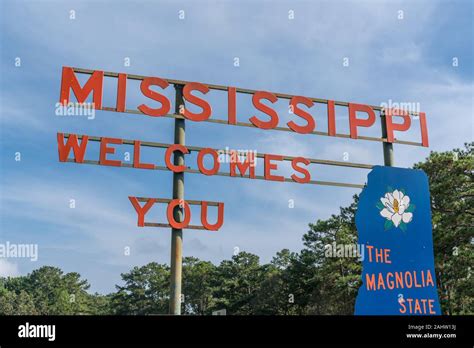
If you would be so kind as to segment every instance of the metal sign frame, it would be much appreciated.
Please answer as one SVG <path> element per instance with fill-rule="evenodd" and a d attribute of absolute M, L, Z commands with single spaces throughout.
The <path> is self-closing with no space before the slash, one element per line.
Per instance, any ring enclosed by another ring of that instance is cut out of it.
<path fill-rule="evenodd" d="M 306 134 L 344 138 L 354 138 L 353 134 L 341 134 L 336 132 L 335 127 L 334 109 L 335 105 L 350 107 L 356 105 L 364 107 L 380 113 L 382 138 L 355 135 L 355 139 L 379 142 L 383 144 L 384 165 L 389 166 L 394 166 L 393 143 L 428 147 L 428 138 L 425 113 L 421 112 L 417 113 L 400 110 L 387 110 L 378 106 L 356 104 L 317 98 L 309 98 L 281 93 L 269 93 L 277 98 L 285 99 L 302 98 L 308 103 L 327 104 L 328 110 L 328 132 L 318 131 L 314 129 Z M 189 84 L 202 85 L 209 90 L 227 91 L 229 96 L 228 102 L 234 109 L 234 113 L 228 115 L 228 120 L 207 118 L 199 121 L 237 126 L 259 128 L 255 124 L 237 121 L 235 110 L 236 93 L 250 94 L 254 96 L 262 91 L 211 84 L 200 84 L 187 81 L 168 79 L 160 79 L 175 87 L 175 109 L 173 114 L 167 113 L 158 117 L 174 118 L 174 144 L 168 144 L 153 142 L 140 142 L 141 146 L 161 148 L 168 148 L 178 144 L 186 147 L 190 152 L 203 150 L 208 148 L 185 145 L 185 123 L 186 117 L 182 115 L 185 108 L 185 99 L 183 95 L 183 88 Z M 63 73 L 61 85 L 60 101 L 61 105 L 67 105 L 69 101 L 70 90 L 72 89 L 79 103 L 84 103 L 88 95 L 95 92 L 95 86 L 88 85 L 91 79 L 81 88 L 75 74 L 86 74 L 100 78 L 109 77 L 118 78 L 117 97 L 117 104 L 115 108 L 101 105 L 102 96 L 100 91 L 100 104 L 98 110 L 146 115 L 142 111 L 127 109 L 125 104 L 127 79 L 145 81 L 151 77 L 145 76 L 99 71 L 87 69 L 63 67 Z M 169 224 L 154 222 L 143 222 L 142 226 L 171 228 L 171 281 L 170 314 L 181 314 L 182 249 L 183 239 L 183 228 L 176 228 Z M 186 168 L 179 172 L 173 170 L 173 180 L 172 199 L 135 197 L 138 202 L 170 203 L 177 200 L 181 203 L 173 207 L 172 215 L 175 222 L 184 222 L 184 208 L 181 202 L 194 205 L 202 205 L 203 201 L 189 200 L 184 201 L 184 173 L 200 173 L 200 170 Z M 411 120 L 406 120 L 411 116 L 419 117 L 420 123 L 422 142 L 415 142 L 396 139 L 393 134 L 394 130 L 403 131 L 409 129 L 411 125 Z M 373 164 L 367 164 L 307 158 L 308 162 L 314 164 L 369 169 L 373 168 Z M 364 188 L 363 184 L 310 180 L 308 184 L 358 188 Z M 185 166 L 184 153 L 180 151 L 173 151 L 173 165 L 178 166 Z M 392 116 L 400 116 L 404 118 L 404 124 L 394 124 L 391 120 Z M 274 126 L 270 130 L 296 132 L 290 128 Z M 66 158 L 62 158 L 60 153 L 60 161 L 67 162 L 79 162 L 75 159 L 67 158 L 70 148 L 66 154 Z M 154 166 L 146 169 L 163 170 L 170 170 L 169 166 Z M 99 165 L 101 161 L 83 160 L 79 163 Z M 103 137 L 87 136 L 90 141 L 102 142 Z M 121 144 L 135 145 L 134 140 L 121 139 Z M 205 202 L 206 206 L 218 206 L 222 204 L 223 215 L 223 203 L 215 202 Z M 187 229 L 208 229 L 203 226 L 187 225 Z M 218 171 L 212 175 L 225 176 L 233 176 L 229 173 Z M 297 157 L 287 156 L 280 156 L 285 161 L 292 161 Z M 119 167 L 133 167 L 133 165 L 126 163 L 119 163 Z M 68 139 L 73 134 L 66 133 L 59 133 Z M 267 154 L 258 153 L 257 158 L 264 158 Z M 264 176 L 256 176 L 251 178 L 265 180 Z M 288 177 L 282 182 L 295 182 Z M 240 177 L 249 178 L 244 172 Z M 100 80 L 100 89 L 102 89 L 102 80 Z M 76 140 L 84 137 L 78 135 Z"/>

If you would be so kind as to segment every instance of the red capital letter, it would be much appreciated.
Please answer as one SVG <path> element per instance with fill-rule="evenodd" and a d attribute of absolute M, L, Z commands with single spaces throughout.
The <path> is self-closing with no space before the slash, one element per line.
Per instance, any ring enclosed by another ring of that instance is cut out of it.
<path fill-rule="evenodd" d="M 420 121 L 420 125 L 422 140 L 422 146 L 427 147 L 429 147 L 428 136 L 427 126 L 426 121 L 426 116 L 424 112 L 420 112 L 419 115 Z"/>
<path fill-rule="evenodd" d="M 202 201 L 201 204 L 201 222 L 204 227 L 208 230 L 216 231 L 223 225 L 224 219 L 224 203 L 218 203 L 218 214 L 217 221 L 216 223 L 212 225 L 208 223 L 207 218 L 207 214 L 208 202 Z"/>
<path fill-rule="evenodd" d="M 174 199 L 168 204 L 167 211 L 167 215 L 168 221 L 171 226 L 176 229 L 181 229 L 186 228 L 189 224 L 191 217 L 191 213 L 189 205 L 186 201 L 178 199 Z M 185 206 L 184 207 L 184 218 L 182 222 L 177 222 L 174 218 L 174 213 L 173 215 L 174 208 L 179 205 Z"/>
<path fill-rule="evenodd" d="M 149 198 L 146 203 L 143 207 L 141 207 L 136 197 L 129 196 L 129 199 L 136 211 L 138 215 L 138 224 L 137 222 L 138 227 L 144 227 L 144 221 L 145 215 L 150 209 L 154 204 L 157 200 L 153 198 Z"/>
<path fill-rule="evenodd" d="M 376 118 L 374 112 L 370 106 L 361 104 L 349 103 L 349 110 L 350 132 L 350 137 L 357 140 L 357 127 L 360 126 L 364 127 L 368 127 L 372 126 L 375 122 Z M 358 111 L 368 113 L 368 119 L 359 119 L 355 116 Z"/>
<path fill-rule="evenodd" d="M 230 124 L 235 125 L 237 121 L 236 118 L 236 88 L 234 87 L 228 87 L 228 124 Z"/>
<path fill-rule="evenodd" d="M 278 124 L 279 118 L 278 120 L 278 115 L 275 110 L 261 103 L 261 99 L 266 99 L 273 103 L 274 103 L 279 99 L 275 95 L 269 92 L 259 91 L 254 94 L 252 98 L 252 102 L 255 108 L 262 112 L 263 112 L 270 116 L 270 120 L 265 122 L 260 120 L 255 116 L 253 116 L 249 119 L 252 124 L 259 128 L 264 129 L 271 129 L 275 128 Z"/>
<path fill-rule="evenodd" d="M 149 107 L 144 104 L 141 104 L 138 109 L 145 114 L 151 116 L 156 117 L 165 115 L 169 113 L 171 106 L 170 102 L 167 97 L 154 91 L 149 88 L 152 85 L 156 85 L 162 88 L 162 89 L 166 89 L 169 85 L 167 81 L 157 77 L 149 77 L 144 79 L 141 83 L 140 88 L 142 93 L 147 97 L 154 100 L 159 102 L 162 106 L 159 108 L 154 109 Z"/>
<path fill-rule="evenodd" d="M 127 74 L 121 73 L 118 74 L 117 85 L 117 90 L 116 111 L 119 112 L 125 112 L 126 108 L 126 92 L 127 78 Z"/>
<path fill-rule="evenodd" d="M 176 165 L 172 164 L 171 160 L 171 156 L 174 152 L 175 151 L 179 151 L 183 153 L 184 154 L 188 154 L 189 150 L 183 145 L 178 144 L 174 144 L 169 147 L 166 151 L 165 156 L 165 161 L 167 168 L 176 173 L 180 173 L 185 171 L 187 166 L 183 165 Z"/>
<path fill-rule="evenodd" d="M 212 109 L 209 103 L 202 99 L 191 94 L 192 91 L 195 90 L 202 92 L 203 94 L 207 94 L 209 92 L 209 88 L 205 85 L 201 83 L 196 82 L 192 82 L 185 85 L 183 89 L 183 96 L 185 100 L 198 106 L 202 108 L 202 112 L 199 114 L 193 113 L 188 110 L 185 107 L 183 111 L 183 116 L 193 121 L 198 121 L 196 122 L 207 120 L 211 115 Z"/>
<path fill-rule="evenodd" d="M 100 150 L 100 157 L 99 164 L 103 165 L 116 166 L 121 166 L 121 161 L 119 160 L 107 160 L 106 157 L 107 154 L 114 154 L 115 152 L 115 148 L 107 147 L 108 143 L 115 144 L 122 144 L 122 139 L 110 138 L 103 138 L 101 139 Z"/>
<path fill-rule="evenodd" d="M 305 168 L 300 167 L 296 164 L 300 163 L 304 163 L 305 165 L 309 165 L 310 163 L 311 162 L 307 159 L 302 157 L 297 157 L 292 160 L 291 164 L 293 169 L 298 172 L 304 175 L 303 179 L 299 177 L 295 175 L 296 174 L 291 175 L 292 180 L 299 183 L 307 183 L 310 181 L 311 177 L 309 171 Z"/>
<path fill-rule="evenodd" d="M 135 140 L 134 143 L 134 155 L 133 166 L 134 168 L 149 169 L 154 169 L 155 166 L 152 164 L 144 163 L 140 163 L 140 146 L 141 142 L 137 140 Z"/>
<path fill-rule="evenodd" d="M 304 111 L 297 106 L 301 103 L 305 105 L 310 109 L 314 104 L 312 100 L 306 97 L 296 96 L 291 99 L 290 104 L 293 110 L 294 114 L 301 117 L 306 120 L 307 124 L 304 126 L 298 126 L 295 122 L 291 121 L 287 123 L 288 127 L 294 131 L 301 134 L 305 134 L 313 132 L 316 126 L 315 121 L 312 116 L 308 112 Z"/>
<path fill-rule="evenodd" d="M 411 124 L 411 120 L 409 115 L 406 111 L 399 109 L 387 109 L 385 119 L 386 124 L 387 136 L 387 140 L 389 143 L 393 143 L 395 139 L 394 138 L 394 130 L 401 131 L 406 131 L 410 128 Z M 393 123 L 393 116 L 399 116 L 403 118 L 403 123 L 399 124 Z"/>
<path fill-rule="evenodd" d="M 327 106 L 328 126 L 328 135 L 331 136 L 335 136 L 336 134 L 335 114 L 335 102 L 332 100 L 328 100 Z"/>
<path fill-rule="evenodd" d="M 200 150 L 198 154 L 197 161 L 198 167 L 201 173 L 205 175 L 213 175 L 217 173 L 220 167 L 220 164 L 218 158 L 218 152 L 210 148 L 206 148 L 201 150 Z M 204 166 L 204 156 L 207 154 L 211 154 L 213 158 L 214 163 L 212 169 L 206 169 Z"/>
<path fill-rule="evenodd" d="M 232 177 L 236 176 L 236 166 L 239 170 L 241 178 L 242 177 L 244 176 L 247 170 L 248 168 L 249 170 L 249 174 L 250 178 L 255 178 L 255 157 L 253 156 L 246 156 L 244 162 L 240 162 L 240 160 L 237 151 L 231 149 L 230 154 L 230 176 L 233 176 Z"/>
<path fill-rule="evenodd" d="M 71 147 L 73 148 L 74 160 L 77 163 L 83 163 L 85 152 L 87 145 L 88 140 L 88 136 L 84 135 L 82 138 L 81 144 L 79 146 L 77 135 L 73 134 L 70 134 L 65 145 L 64 142 L 64 133 L 57 133 L 58 148 L 59 156 L 59 162 L 66 162 L 68 158 L 70 151 Z"/>
<path fill-rule="evenodd" d="M 270 162 L 273 160 L 283 161 L 283 156 L 279 155 L 265 154 L 264 157 L 264 176 L 266 180 L 277 181 L 284 181 L 284 177 L 282 176 L 275 176 L 271 174 L 271 170 L 275 170 L 278 169 L 278 165 Z"/>
<path fill-rule="evenodd" d="M 82 89 L 74 73 L 73 68 L 67 67 L 63 67 L 62 71 L 62 75 L 60 97 L 60 103 L 63 105 L 67 105 L 70 100 L 70 89 L 72 89 L 78 103 L 84 103 L 91 92 L 93 93 L 93 101 L 95 109 L 102 109 L 102 94 L 104 71 L 94 71 Z"/>

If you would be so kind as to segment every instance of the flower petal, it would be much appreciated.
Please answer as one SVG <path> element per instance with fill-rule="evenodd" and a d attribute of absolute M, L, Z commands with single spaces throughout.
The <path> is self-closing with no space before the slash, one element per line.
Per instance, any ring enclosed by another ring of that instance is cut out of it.
<path fill-rule="evenodd" d="M 395 199 L 398 201 L 400 201 L 400 192 L 397 190 L 396 189 L 393 193 L 394 200 Z"/>
<path fill-rule="evenodd" d="M 388 209 L 384 208 L 380 213 L 380 215 L 388 220 L 390 220 L 393 214 L 393 212 L 390 212 Z"/>
<path fill-rule="evenodd" d="M 408 208 L 410 201 L 410 200 L 409 196 L 406 195 L 402 198 L 401 203 L 407 207 L 405 208 Z"/>
<path fill-rule="evenodd" d="M 402 219 L 402 216 L 401 215 L 396 213 L 397 214 L 393 214 L 391 219 L 395 226 L 395 228 L 396 226 L 397 228 L 400 223 Z"/>
<path fill-rule="evenodd" d="M 408 208 L 404 205 L 402 204 L 399 205 L 399 209 L 398 213 L 401 214 L 403 214 L 404 213 L 406 208 Z"/>
<path fill-rule="evenodd" d="M 413 214 L 408 212 L 403 214 L 402 215 L 402 221 L 405 223 L 407 223 L 411 221 L 413 217 Z"/>
<path fill-rule="evenodd" d="M 385 208 L 387 208 L 392 214 L 394 213 L 393 206 L 388 200 L 388 199 L 382 197 L 381 199 L 380 199 Z"/>
<path fill-rule="evenodd" d="M 386 193 L 385 196 L 386 200 L 387 198 L 388 200 L 393 207 L 394 196 L 393 198 L 393 195 L 390 193 Z"/>

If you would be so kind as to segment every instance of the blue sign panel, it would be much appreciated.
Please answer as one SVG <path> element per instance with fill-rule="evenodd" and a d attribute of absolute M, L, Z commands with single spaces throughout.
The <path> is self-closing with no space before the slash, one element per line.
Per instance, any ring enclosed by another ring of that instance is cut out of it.
<path fill-rule="evenodd" d="M 362 283 L 356 299 L 355 315 L 439 315 L 441 312 L 437 293 L 433 251 L 432 229 L 428 178 L 422 170 L 377 166 L 369 173 L 367 185 L 361 193 L 356 216 L 356 222 L 359 238 L 359 243 L 364 249 L 364 256 L 362 262 Z"/>

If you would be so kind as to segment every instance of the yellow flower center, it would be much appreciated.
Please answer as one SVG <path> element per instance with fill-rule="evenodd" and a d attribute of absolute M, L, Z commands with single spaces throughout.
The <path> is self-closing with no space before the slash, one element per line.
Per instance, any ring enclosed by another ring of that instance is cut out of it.
<path fill-rule="evenodd" d="M 397 213 L 399 212 L 399 203 L 397 199 L 394 199 L 393 206 L 393 208 L 396 214 Z"/>

